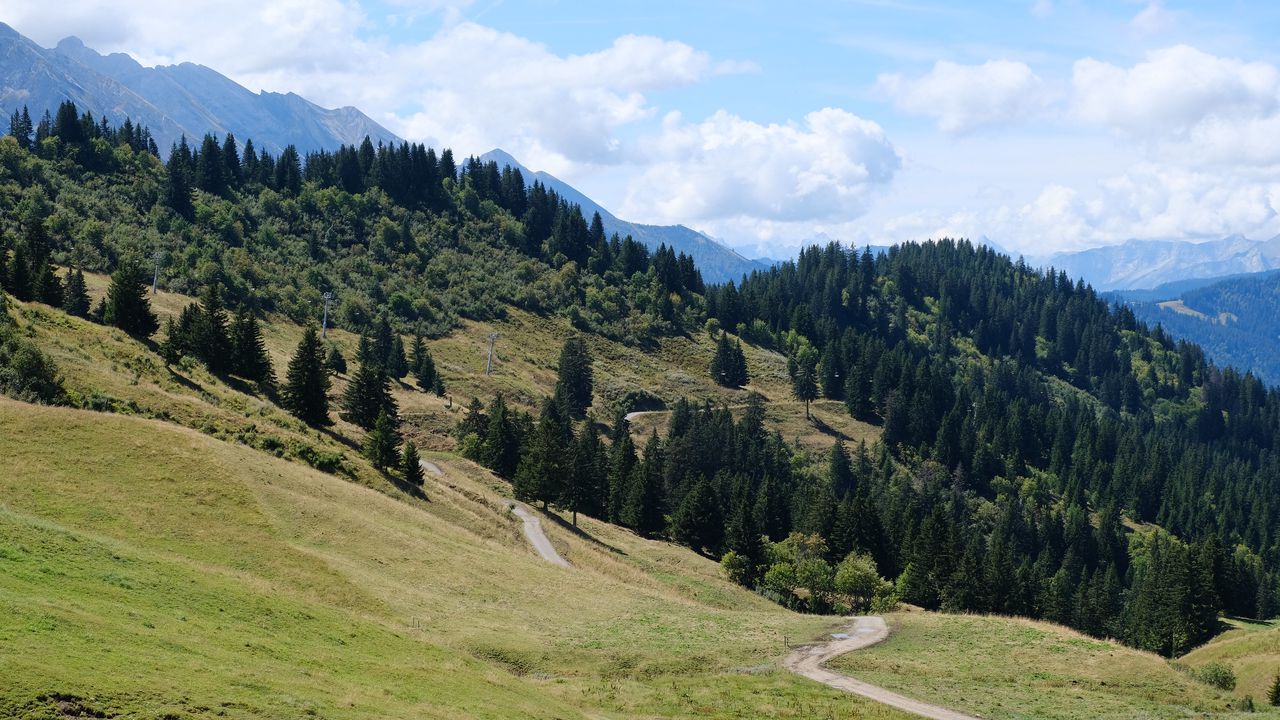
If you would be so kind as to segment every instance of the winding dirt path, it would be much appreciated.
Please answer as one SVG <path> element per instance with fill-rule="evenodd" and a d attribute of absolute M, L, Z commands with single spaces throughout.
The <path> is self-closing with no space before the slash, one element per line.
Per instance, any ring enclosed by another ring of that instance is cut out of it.
<path fill-rule="evenodd" d="M 838 637 L 824 643 L 817 643 L 798 647 L 784 659 L 783 664 L 787 669 L 836 689 L 858 695 L 933 720 L 980 720 L 976 717 L 909 698 L 885 689 L 827 669 L 826 663 L 838 656 L 870 646 L 882 641 L 889 635 L 889 629 L 883 618 L 874 616 L 856 617 L 853 623 Z"/>
<path fill-rule="evenodd" d="M 572 566 L 562 557 L 558 553 L 545 534 L 542 529 L 540 519 L 528 506 L 518 502 L 511 502 L 511 511 L 523 520 L 523 532 L 530 543 L 538 553 L 545 561 L 564 567 Z"/>
<path fill-rule="evenodd" d="M 541 525 L 541 521 L 533 510 L 523 503 L 515 501 L 510 501 L 510 511 L 522 520 L 523 533 L 528 541 L 545 561 L 564 567 L 572 567 L 556 550 L 543 531 Z M 420 460 L 420 464 L 426 472 L 434 476 L 443 477 L 445 473 L 438 465 L 428 460 Z"/>

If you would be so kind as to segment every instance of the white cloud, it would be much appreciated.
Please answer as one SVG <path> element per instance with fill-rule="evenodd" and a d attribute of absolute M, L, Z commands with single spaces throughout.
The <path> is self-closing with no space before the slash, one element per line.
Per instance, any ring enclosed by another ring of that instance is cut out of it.
<path fill-rule="evenodd" d="M 642 142 L 640 152 L 653 160 L 630 185 L 624 211 L 645 219 L 668 222 L 739 219 L 791 222 L 835 218 L 850 219 L 862 213 L 876 193 L 893 179 L 901 160 L 880 126 L 839 109 L 828 108 L 807 114 L 802 123 L 760 125 L 721 110 L 700 123 L 686 123 L 677 112 L 665 117 L 661 133 Z"/>
<path fill-rule="evenodd" d="M 1144 7 L 1130 22 L 1130 27 L 1140 35 L 1149 36 L 1165 33 L 1175 28 L 1181 18 L 1182 13 L 1167 9 L 1162 0 L 1150 0 Z"/>
<path fill-rule="evenodd" d="M 938 61 L 931 71 L 920 77 L 909 78 L 900 74 L 882 74 L 877 80 L 875 89 L 891 98 L 899 109 L 911 114 L 934 117 L 940 130 L 951 133 L 963 133 L 1026 119 L 1045 109 L 1050 101 L 1042 81 L 1025 63 L 1006 60 L 991 60 L 979 65 L 963 65 L 947 61 Z"/>
<path fill-rule="evenodd" d="M 1054 7 L 1052 0 L 1036 0 L 1032 4 L 1030 12 L 1034 16 L 1041 19 L 1049 17 L 1053 13 Z"/>

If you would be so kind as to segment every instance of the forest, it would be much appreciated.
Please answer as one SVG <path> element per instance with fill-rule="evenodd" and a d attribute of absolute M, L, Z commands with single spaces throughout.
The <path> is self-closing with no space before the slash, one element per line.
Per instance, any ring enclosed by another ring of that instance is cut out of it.
<path fill-rule="evenodd" d="M 146 337 L 158 333 L 141 304 L 155 257 L 162 286 L 203 297 L 184 326 L 165 329 L 164 347 L 249 378 L 304 421 L 328 421 L 326 364 L 335 362 L 309 332 L 277 391 L 262 365 L 253 317 L 275 312 L 302 324 L 314 322 L 326 291 L 338 296 L 333 321 L 364 336 L 356 378 L 340 410 L 370 434 L 366 450 L 381 469 L 403 464 L 386 378 L 415 372 L 423 389 L 434 388 L 427 349 L 406 353 L 399 334 L 428 338 L 446 333 L 462 318 L 497 318 L 508 304 L 569 321 L 576 329 L 642 345 L 664 334 L 712 332 L 720 346 L 711 376 L 728 387 L 751 386 L 741 342 L 785 354 L 798 400 L 839 399 L 853 416 L 881 426 L 883 439 L 872 447 L 835 444 L 828 457 L 814 458 L 764 427 L 759 396 L 737 411 L 692 399 L 673 402 L 666 431 L 636 442 L 620 408 L 594 408 L 592 359 L 580 337 L 565 343 L 555 393 L 531 414 L 500 397 L 473 402 L 457 431 L 459 450 L 512 481 L 515 495 L 605 519 L 716 556 L 734 579 L 798 610 L 824 611 L 898 600 L 932 608 L 1036 616 L 1172 656 L 1215 634 L 1220 613 L 1269 618 L 1276 606 L 1280 397 L 1255 377 L 1209 363 L 1200 347 L 1154 329 L 1062 273 L 1040 272 L 964 240 L 908 243 L 877 255 L 828 244 L 735 283 L 707 286 L 689 257 L 603 233 L 600 222 L 516 173 L 418 145 L 346 147 L 303 157 L 288 147 L 276 158 L 230 136 L 174 146 L 163 163 L 144 128 L 112 128 L 67 104 L 37 123 L 19 112 L 0 146 L 0 281 L 15 298 L 56 304 Z M 0 326 L 0 387 L 30 399 L 63 403 L 38 350 Z M 77 271 L 112 272 L 114 293 L 100 308 L 84 308 Z"/>

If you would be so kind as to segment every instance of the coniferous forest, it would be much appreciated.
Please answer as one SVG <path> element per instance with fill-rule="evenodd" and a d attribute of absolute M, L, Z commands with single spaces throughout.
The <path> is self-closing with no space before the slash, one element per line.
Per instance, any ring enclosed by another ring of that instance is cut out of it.
<path fill-rule="evenodd" d="M 473 401 L 457 432 L 460 451 L 512 481 L 517 496 L 618 523 L 646 535 L 667 537 L 720 560 L 733 579 L 800 610 L 825 611 L 896 599 L 930 608 L 1024 615 L 1048 619 L 1164 654 L 1177 654 L 1215 634 L 1220 613 L 1267 618 L 1276 611 L 1280 548 L 1271 532 L 1280 518 L 1280 393 L 1252 376 L 1210 364 L 1199 348 L 1144 325 L 1067 275 L 1033 268 L 962 240 L 906 244 L 880 254 L 828 245 L 734 283 L 707 287 L 690 257 L 604 234 L 601 222 L 516 172 L 418 145 L 349 147 L 303 157 L 290 147 L 274 157 L 230 136 L 178 144 L 162 159 L 145 128 L 108 126 L 66 104 L 37 122 L 18 112 L 0 146 L 0 281 L 15 298 L 59 305 L 148 338 L 160 328 L 139 301 L 155 256 L 162 286 L 202 297 L 164 337 L 166 349 L 256 382 L 276 396 L 254 318 L 266 312 L 313 323 L 325 292 L 337 293 L 333 322 L 368 337 L 340 412 L 370 432 L 366 450 L 379 468 L 403 463 L 387 379 L 415 373 L 424 389 L 438 386 L 424 340 L 407 353 L 398 334 L 438 337 L 466 318 L 499 318 L 507 305 L 564 318 L 578 330 L 641 345 L 663 335 L 722 329 L 711 377 L 726 387 L 751 386 L 741 342 L 785 354 L 798 400 L 840 399 L 851 415 L 882 427 L 882 441 L 813 458 L 765 428 L 761 398 L 733 410 L 692 399 L 673 403 L 664 434 L 633 439 L 622 409 L 592 407 L 592 357 L 579 337 L 565 343 L 555 394 L 529 413 L 499 397 Z M 329 421 L 327 366 L 346 359 L 327 357 L 312 331 L 290 365 L 278 400 L 313 425 Z M 39 350 L 0 324 L 0 389 L 31 399 L 65 403 Z M 114 273 L 113 293 L 100 308 L 88 308 L 77 270 Z M 53 267 L 73 268 L 64 285 Z"/>

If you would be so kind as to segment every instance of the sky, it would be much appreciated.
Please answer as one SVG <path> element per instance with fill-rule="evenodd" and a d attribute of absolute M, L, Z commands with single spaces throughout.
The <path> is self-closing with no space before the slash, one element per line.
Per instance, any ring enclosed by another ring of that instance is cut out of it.
<path fill-rule="evenodd" d="M 629 221 L 693 226 L 752 257 L 785 258 L 816 238 L 876 244 L 950 236 L 988 239 L 1008 250 L 1035 256 L 1138 239 L 1208 239 L 1236 233 L 1259 239 L 1280 234 L 1280 55 L 1271 41 L 1280 29 L 1280 3 L 1159 0 L 998 0 L 958 3 L 912 0 L 597 2 L 562 0 L 192 0 L 180 3 L 66 0 L 53 4 L 0 0 L 0 19 L 46 47 L 71 34 L 102 52 L 127 52 L 146 65 L 200 62 L 255 90 L 294 91 L 326 107 L 354 105 L 402 137 L 473 155 L 501 146 L 531 168 L 552 172 Z"/>

